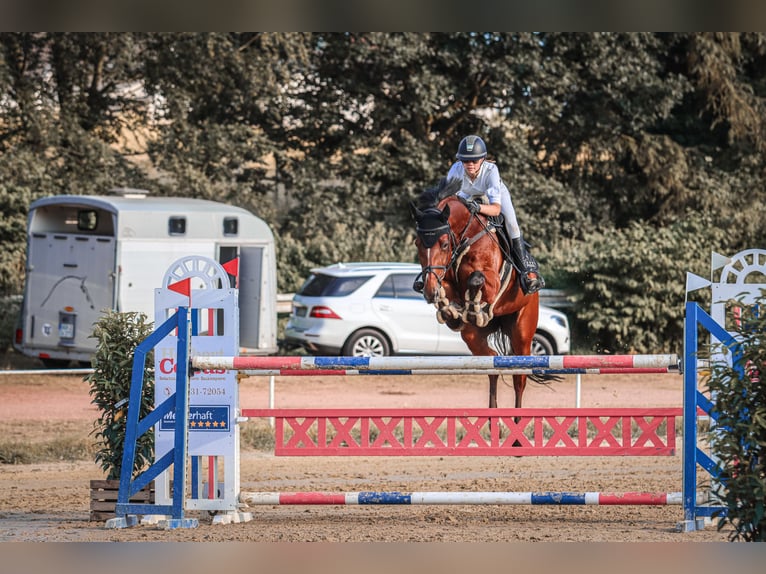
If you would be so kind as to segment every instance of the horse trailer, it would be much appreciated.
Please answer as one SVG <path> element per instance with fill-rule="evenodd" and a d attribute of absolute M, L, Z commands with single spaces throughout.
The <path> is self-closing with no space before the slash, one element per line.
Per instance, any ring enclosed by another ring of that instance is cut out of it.
<path fill-rule="evenodd" d="M 275 244 L 272 231 L 264 221 L 243 209 L 208 200 L 174 197 L 151 197 L 143 190 L 120 189 L 103 196 L 62 195 L 44 198 L 31 203 L 28 216 L 26 278 L 21 310 L 14 339 L 14 348 L 22 354 L 41 359 L 46 367 L 62 367 L 74 360 L 84 365 L 95 352 L 97 341 L 92 337 L 93 325 L 104 311 L 144 312 L 151 321 L 154 316 L 154 296 L 170 267 L 181 259 L 199 257 L 224 264 L 239 257 L 239 277 L 240 347 L 243 354 L 265 355 L 277 352 L 277 289 Z"/>

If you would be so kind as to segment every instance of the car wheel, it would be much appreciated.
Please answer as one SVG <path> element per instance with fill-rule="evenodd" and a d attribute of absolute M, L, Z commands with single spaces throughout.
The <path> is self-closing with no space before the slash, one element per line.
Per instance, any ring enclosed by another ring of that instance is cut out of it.
<path fill-rule="evenodd" d="M 352 335 L 346 342 L 342 350 L 344 356 L 350 356 L 359 357 L 382 356 L 386 356 L 390 355 L 390 346 L 385 336 L 378 331 L 371 329 L 361 329 Z"/>
<path fill-rule="evenodd" d="M 547 337 L 539 333 L 535 333 L 532 343 L 531 348 L 531 355 L 554 355 L 554 350 L 553 346 Z"/>

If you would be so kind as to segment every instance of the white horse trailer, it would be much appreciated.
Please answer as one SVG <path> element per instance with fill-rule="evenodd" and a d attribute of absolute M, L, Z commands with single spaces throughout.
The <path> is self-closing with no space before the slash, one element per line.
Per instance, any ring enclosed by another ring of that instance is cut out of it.
<path fill-rule="evenodd" d="M 231 275 L 231 286 L 239 288 L 240 346 L 244 354 L 268 355 L 277 352 L 277 296 L 276 255 L 273 233 L 265 222 L 244 209 L 206 200 L 175 197 L 148 197 L 143 190 L 113 190 L 114 195 L 94 196 L 61 195 L 41 199 L 32 203 L 29 210 L 26 279 L 22 306 L 14 341 L 16 350 L 28 356 L 40 358 L 47 367 L 60 367 L 72 361 L 89 362 L 98 342 L 92 337 L 93 325 L 105 310 L 144 312 L 150 320 L 154 317 L 154 293 L 171 265 L 183 258 L 205 257 L 223 264 L 239 257 L 238 286 Z"/>

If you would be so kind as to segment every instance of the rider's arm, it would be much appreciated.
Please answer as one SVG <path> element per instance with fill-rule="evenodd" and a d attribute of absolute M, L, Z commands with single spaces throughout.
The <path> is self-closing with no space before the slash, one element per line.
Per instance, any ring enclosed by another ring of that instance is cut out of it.
<path fill-rule="evenodd" d="M 486 169 L 483 175 L 484 181 L 482 182 L 484 186 L 486 196 L 488 200 L 488 204 L 482 205 L 480 213 L 487 216 L 498 216 L 501 212 L 501 205 L 500 180 L 498 171 L 494 164 L 489 164 Z"/>
<path fill-rule="evenodd" d="M 480 204 L 479 214 L 480 213 L 486 216 L 496 216 L 500 214 L 501 210 L 501 205 L 498 201 L 498 203 L 484 204 Z"/>

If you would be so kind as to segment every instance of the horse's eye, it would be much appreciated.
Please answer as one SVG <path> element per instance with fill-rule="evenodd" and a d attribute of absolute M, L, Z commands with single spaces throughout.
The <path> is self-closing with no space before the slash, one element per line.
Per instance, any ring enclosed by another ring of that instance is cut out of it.
<path fill-rule="evenodd" d="M 446 239 L 440 243 L 440 245 L 442 250 L 447 250 L 449 247 L 449 241 Z"/>

